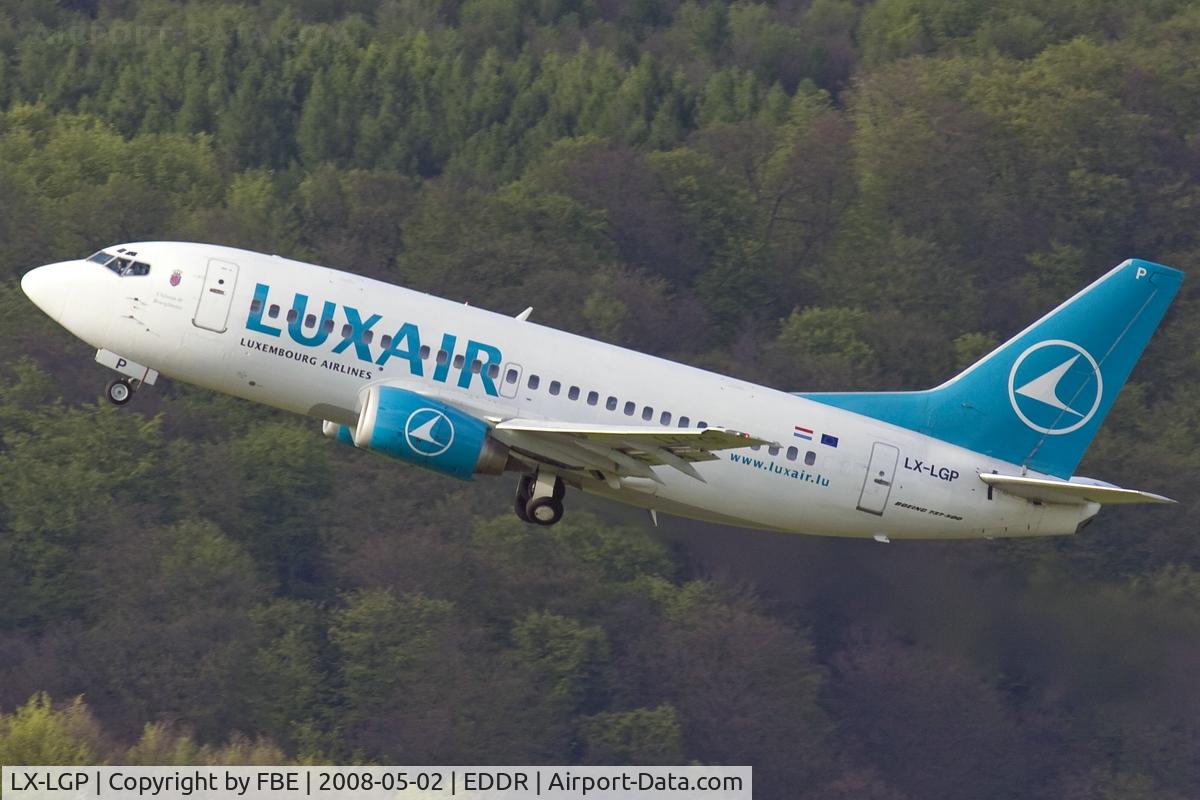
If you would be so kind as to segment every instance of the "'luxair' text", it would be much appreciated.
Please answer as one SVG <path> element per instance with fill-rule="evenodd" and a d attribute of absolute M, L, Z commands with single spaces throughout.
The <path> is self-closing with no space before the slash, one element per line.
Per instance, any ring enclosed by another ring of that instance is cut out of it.
<path fill-rule="evenodd" d="M 412 376 L 425 377 L 425 364 L 420 355 L 422 345 L 419 327 L 413 323 L 404 323 L 393 334 L 387 347 L 381 347 L 378 356 L 372 353 L 371 344 L 365 335 L 383 320 L 381 314 L 372 314 L 365 318 L 357 308 L 343 305 L 342 310 L 350 335 L 341 337 L 331 351 L 337 355 L 353 347 L 355 356 L 361 361 L 381 367 L 394 358 L 406 361 Z M 291 307 L 295 312 L 286 324 L 288 335 L 297 344 L 304 347 L 323 347 L 330 338 L 332 327 L 329 323 L 334 317 L 339 305 L 329 301 L 324 301 L 319 321 L 306 332 L 304 324 L 309 298 L 306 294 L 295 293 Z M 483 388 L 488 395 L 497 396 L 498 390 L 488 368 L 502 364 L 502 352 L 495 346 L 468 339 L 457 381 L 458 388 L 469 389 L 474 375 L 478 374 Z M 263 312 L 268 306 L 269 285 L 258 283 L 246 322 L 246 329 L 265 335 L 280 337 L 283 329 L 263 321 Z M 433 365 L 432 381 L 448 383 L 458 337 L 450 333 L 442 333 L 440 351 L 447 354 Z M 479 365 L 477 370 L 473 365 L 477 360 Z"/>

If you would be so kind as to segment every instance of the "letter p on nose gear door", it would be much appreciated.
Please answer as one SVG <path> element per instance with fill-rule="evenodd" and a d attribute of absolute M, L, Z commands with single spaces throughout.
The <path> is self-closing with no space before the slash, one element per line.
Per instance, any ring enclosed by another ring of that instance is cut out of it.
<path fill-rule="evenodd" d="M 197 327 L 221 333 L 225 332 L 238 274 L 238 266 L 230 262 L 210 258 L 193 321 Z"/>
<path fill-rule="evenodd" d="M 895 446 L 878 442 L 873 445 L 872 453 L 857 508 L 862 511 L 881 516 L 884 513 L 893 483 L 899 452 Z"/>

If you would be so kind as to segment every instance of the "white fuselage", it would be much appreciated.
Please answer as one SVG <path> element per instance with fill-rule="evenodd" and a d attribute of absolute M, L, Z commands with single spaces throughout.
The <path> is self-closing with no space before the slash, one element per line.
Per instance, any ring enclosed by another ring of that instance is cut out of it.
<path fill-rule="evenodd" d="M 354 426 L 363 388 L 380 381 L 425 393 L 482 417 L 538 419 L 606 425 L 714 425 L 744 431 L 783 447 L 722 451 L 718 460 L 695 464 L 703 482 L 666 466 L 655 469 L 662 482 L 624 479 L 619 489 L 602 480 L 578 480 L 584 490 L 654 510 L 747 527 L 828 535 L 903 538 L 957 538 L 1070 534 L 1098 511 L 1097 505 L 1040 505 L 988 488 L 977 473 L 1019 473 L 1019 467 L 913 432 L 797 396 L 337 270 L 231 248 L 181 243 L 143 243 L 124 246 L 152 267 L 149 275 L 122 277 L 98 264 L 82 261 L 52 265 L 62 273 L 55 299 L 38 304 L 79 338 L 183 381 L 319 419 Z M 321 339 L 324 304 L 333 303 L 331 332 L 316 345 L 295 341 L 287 317 L 298 294 L 308 297 L 305 313 L 295 322 L 301 339 Z M 472 372 L 470 342 L 498 350 L 503 359 L 497 376 Z M 375 315 L 368 337 L 360 335 L 337 351 L 347 323 L 360 329 Z M 416 353 L 383 358 L 385 335 Z M 448 364 L 437 364 L 439 349 L 446 351 Z M 305 326 L 307 314 L 315 315 L 318 324 Z"/>

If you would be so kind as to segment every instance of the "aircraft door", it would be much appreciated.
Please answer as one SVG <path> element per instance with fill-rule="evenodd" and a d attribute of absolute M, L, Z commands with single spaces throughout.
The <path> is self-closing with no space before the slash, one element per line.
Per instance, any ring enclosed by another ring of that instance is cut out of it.
<path fill-rule="evenodd" d="M 504 367 L 503 372 L 498 382 L 498 388 L 500 395 L 506 398 L 516 398 L 519 389 L 522 373 L 522 369 L 521 365 L 514 362 L 509 362 Z"/>
<path fill-rule="evenodd" d="M 238 266 L 230 262 L 210 258 L 193 322 L 198 327 L 221 333 L 226 330 L 229 313 L 238 274 Z"/>
<path fill-rule="evenodd" d="M 895 446 L 878 442 L 873 445 L 872 453 L 857 508 L 862 511 L 881 516 L 884 513 L 893 483 L 899 452 Z"/>

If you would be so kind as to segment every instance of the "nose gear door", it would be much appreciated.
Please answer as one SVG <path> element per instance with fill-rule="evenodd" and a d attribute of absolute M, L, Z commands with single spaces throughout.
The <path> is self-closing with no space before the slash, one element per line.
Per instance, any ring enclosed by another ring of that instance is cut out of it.
<path fill-rule="evenodd" d="M 210 259 L 193 321 L 197 327 L 221 333 L 226 330 L 229 313 L 238 274 L 238 266 L 233 263 L 216 259 Z"/>

